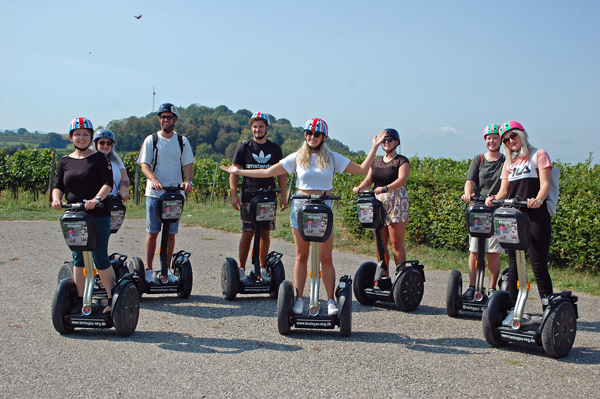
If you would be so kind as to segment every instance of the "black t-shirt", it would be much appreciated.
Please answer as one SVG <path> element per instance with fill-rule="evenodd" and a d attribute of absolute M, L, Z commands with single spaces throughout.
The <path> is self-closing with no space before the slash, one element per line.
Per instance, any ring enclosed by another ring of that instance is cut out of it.
<path fill-rule="evenodd" d="M 271 166 L 277 164 L 282 158 L 282 151 L 280 146 L 268 140 L 263 144 L 258 144 L 252 138 L 239 144 L 234 154 L 232 161 L 233 164 L 240 165 L 242 169 L 267 169 Z M 276 188 L 274 177 L 266 178 L 255 178 L 243 177 L 242 182 L 242 202 L 250 202 L 253 197 L 245 195 L 245 190 L 249 188 Z"/>
<path fill-rule="evenodd" d="M 65 195 L 67 202 L 72 203 L 93 199 L 97 194 L 103 185 L 113 186 L 113 177 L 110 163 L 104 153 L 97 152 L 87 157 L 82 159 L 77 159 L 66 156 L 61 158 L 57 166 L 55 183 L 54 187 L 62 191 Z M 88 212 L 94 216 L 111 216 L 108 196 L 103 200 L 104 208 L 95 208 Z"/>
<path fill-rule="evenodd" d="M 371 167 L 372 171 L 371 176 L 373 181 L 374 187 L 383 187 L 388 185 L 398 179 L 399 175 L 399 168 L 405 163 L 409 163 L 408 159 L 400 154 L 398 154 L 389 162 L 384 162 L 382 157 L 376 158 Z"/>

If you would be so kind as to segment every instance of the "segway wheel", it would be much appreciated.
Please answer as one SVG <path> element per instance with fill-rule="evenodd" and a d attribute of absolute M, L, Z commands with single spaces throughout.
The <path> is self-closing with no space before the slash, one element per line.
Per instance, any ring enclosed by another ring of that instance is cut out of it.
<path fill-rule="evenodd" d="M 189 297 L 192 291 L 193 281 L 193 274 L 191 265 L 189 261 L 185 261 L 180 267 L 179 279 L 179 283 L 177 289 L 177 294 L 179 297 L 184 299 Z"/>
<path fill-rule="evenodd" d="M 65 261 L 61 267 L 60 267 L 58 275 L 58 282 L 59 284 L 61 280 L 66 279 L 73 279 L 73 262 L 71 261 Z"/>
<path fill-rule="evenodd" d="M 565 357 L 570 351 L 574 343 L 577 327 L 575 310 L 571 302 L 566 300 L 560 302 L 551 308 L 541 332 L 541 337 L 543 348 L 550 357 L 557 358 Z"/>
<path fill-rule="evenodd" d="M 508 275 L 509 269 L 507 268 L 505 268 L 502 272 L 498 280 L 498 284 L 499 290 L 508 290 Z"/>
<path fill-rule="evenodd" d="M 136 285 L 129 280 L 120 290 L 116 299 L 112 312 L 113 324 L 118 334 L 122 336 L 129 336 L 133 334 L 137 326 L 139 315 L 139 304 L 140 299 Z"/>
<path fill-rule="evenodd" d="M 348 289 L 347 295 L 345 290 L 343 291 L 338 299 L 338 303 L 342 301 L 340 299 L 345 296 L 345 300 L 343 302 L 343 305 L 340 310 L 339 318 L 340 336 L 345 337 L 351 336 L 352 330 L 352 298 L 351 293 Z"/>
<path fill-rule="evenodd" d="M 456 317 L 458 313 L 459 298 L 462 292 L 462 275 L 460 271 L 455 269 L 451 271 L 447 287 L 446 298 L 446 307 L 447 315 L 451 317 Z"/>
<path fill-rule="evenodd" d="M 353 290 L 355 298 L 363 305 L 371 305 L 377 301 L 376 297 L 368 294 L 365 291 L 366 288 L 373 288 L 374 284 L 374 278 L 377 266 L 375 262 L 365 262 L 360 266 L 355 275 L 354 278 Z"/>
<path fill-rule="evenodd" d="M 502 340 L 497 330 L 498 327 L 500 327 L 503 320 L 508 314 L 512 306 L 508 291 L 501 290 L 496 292 L 490 298 L 484 308 L 482 318 L 483 335 L 489 344 L 495 347 L 507 346 L 508 342 Z"/>
<path fill-rule="evenodd" d="M 413 311 L 418 307 L 423 297 L 424 291 L 424 279 L 422 273 L 415 268 L 411 267 L 402 272 L 395 282 L 393 289 L 393 297 L 397 307 L 403 311 Z"/>
<path fill-rule="evenodd" d="M 282 335 L 286 335 L 290 333 L 291 329 L 291 317 L 293 306 L 294 297 L 293 292 L 293 285 L 289 280 L 285 280 L 280 284 L 277 302 L 277 321 L 279 333 Z"/>
<path fill-rule="evenodd" d="M 285 279 L 285 272 L 283 264 L 280 260 L 272 267 L 271 284 L 269 294 L 271 298 L 276 299 L 278 296 L 279 288 L 281 284 Z"/>
<path fill-rule="evenodd" d="M 237 263 L 233 258 L 227 257 L 222 267 L 221 276 L 221 282 L 222 294 L 225 300 L 234 300 L 238 292 L 239 286 L 239 271 Z"/>
<path fill-rule="evenodd" d="M 75 329 L 70 325 L 69 325 L 66 318 L 69 312 L 69 309 L 77 302 L 77 291 L 75 283 L 73 279 L 64 279 L 58 285 L 53 298 L 51 311 L 52 313 L 52 319 L 53 325 L 56 331 L 61 334 L 66 334 L 70 333 Z"/>
<path fill-rule="evenodd" d="M 131 272 L 135 274 L 139 277 L 138 282 L 138 291 L 140 299 L 145 290 L 146 281 L 145 280 L 145 269 L 143 261 L 138 257 L 132 257 L 128 263 L 128 268 L 129 272 Z"/>

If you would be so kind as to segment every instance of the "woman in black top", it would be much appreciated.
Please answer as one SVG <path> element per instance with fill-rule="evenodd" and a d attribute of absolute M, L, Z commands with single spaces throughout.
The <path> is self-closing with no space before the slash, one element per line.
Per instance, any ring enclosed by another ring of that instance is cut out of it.
<path fill-rule="evenodd" d="M 57 166 L 56 179 L 52 194 L 52 208 L 61 209 L 63 194 L 69 203 L 81 202 L 85 200 L 85 207 L 89 214 L 95 218 L 97 228 L 98 246 L 92 253 L 94 263 L 107 292 L 108 298 L 112 298 L 112 291 L 115 281 L 115 274 L 110 262 L 108 254 L 108 241 L 110 234 L 110 210 L 108 198 L 113 182 L 111 166 L 104 153 L 96 152 L 89 148 L 92 140 L 93 130 L 91 122 L 85 118 L 76 118 L 71 122 L 69 130 L 69 138 L 73 142 L 75 150 L 60 160 Z M 81 251 L 74 251 L 74 277 L 79 297 L 83 297 L 85 282 L 85 277 L 83 271 L 83 255 Z M 104 207 L 95 209 L 98 202 L 103 202 Z M 105 314 L 111 310 L 110 305 L 104 309 Z"/>
<path fill-rule="evenodd" d="M 410 171 L 409 160 L 395 151 L 400 144 L 400 138 L 396 129 L 386 129 L 382 146 L 387 155 L 375 159 L 367 175 L 358 187 L 353 188 L 354 194 L 361 190 L 366 190 L 373 184 L 376 196 L 383 204 L 386 210 L 385 227 L 382 231 L 382 236 L 385 248 L 386 261 L 389 265 L 389 257 L 388 242 L 391 241 L 395 264 L 397 265 L 407 260 L 404 245 L 404 237 L 409 215 L 409 199 L 405 185 L 408 179 Z"/>

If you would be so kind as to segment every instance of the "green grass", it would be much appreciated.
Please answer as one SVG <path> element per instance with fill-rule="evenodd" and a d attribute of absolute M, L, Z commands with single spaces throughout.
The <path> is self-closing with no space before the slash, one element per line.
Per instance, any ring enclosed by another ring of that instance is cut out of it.
<path fill-rule="evenodd" d="M 239 212 L 234 210 L 229 203 L 225 204 L 221 201 L 214 201 L 212 206 L 201 203 L 196 204 L 193 200 L 186 203 L 181 221 L 182 226 L 200 226 L 239 234 L 240 221 Z M 45 195 L 40 195 L 40 200 L 34 202 L 30 193 L 20 193 L 19 200 L 14 200 L 9 192 L 4 191 L 0 193 L 0 220 L 58 220 L 63 211 L 51 209 Z M 407 259 L 417 259 L 429 269 L 445 270 L 458 269 L 466 278 L 468 253 L 431 248 L 423 245 L 416 245 L 408 243 L 406 247 Z M 600 296 L 600 276 L 591 273 L 568 269 L 558 269 L 552 268 L 550 272 L 556 290 L 572 290 Z M 376 259 L 376 248 L 374 240 L 357 240 L 345 230 L 341 222 L 342 218 L 334 206 L 334 229 L 335 249 L 358 254 L 371 255 Z M 289 220 L 289 208 L 285 212 L 278 212 L 277 227 L 272 236 L 291 242 L 293 241 Z M 145 206 L 143 202 L 135 206 L 131 200 L 127 204 L 127 219 L 145 219 Z M 502 263 L 502 268 L 508 267 L 507 257 L 503 254 Z M 529 268 L 529 281 L 534 280 Z"/>

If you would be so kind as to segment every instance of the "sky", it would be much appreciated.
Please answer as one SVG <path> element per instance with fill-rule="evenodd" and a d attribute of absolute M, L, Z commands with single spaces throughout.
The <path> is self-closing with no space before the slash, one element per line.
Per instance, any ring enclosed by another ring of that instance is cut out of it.
<path fill-rule="evenodd" d="M 529 132 L 531 145 L 545 149 L 552 159 L 570 163 L 584 162 L 593 151 L 593 164 L 600 159 L 600 13 L 600 2 L 593 0 L 563 1 L 436 1 L 393 0 L 217 1 L 87 1 L 0 0 L 2 35 L 0 42 L 0 130 L 24 127 L 29 131 L 67 133 L 70 120 L 81 115 L 90 119 L 96 127 L 130 116 L 143 117 L 154 110 L 163 102 L 185 107 L 196 104 L 214 108 L 223 104 L 234 112 L 245 109 L 287 119 L 295 126 L 303 126 L 309 118 L 320 117 L 327 122 L 331 136 L 355 150 L 368 151 L 373 136 L 386 127 L 397 128 L 401 137 L 401 152 L 408 156 L 466 159 L 485 151 L 483 131 L 488 124 L 516 120 Z"/>

